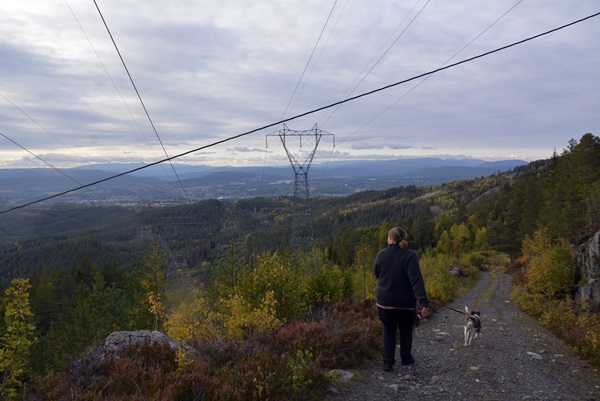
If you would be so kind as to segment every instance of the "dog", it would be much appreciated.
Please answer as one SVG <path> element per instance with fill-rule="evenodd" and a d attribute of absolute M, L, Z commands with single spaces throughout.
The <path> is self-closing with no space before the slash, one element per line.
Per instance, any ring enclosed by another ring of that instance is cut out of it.
<path fill-rule="evenodd" d="M 465 306 L 465 310 L 467 317 L 465 321 L 464 328 L 464 347 L 470 346 L 472 341 L 480 334 L 482 325 L 481 324 L 481 315 L 479 311 L 469 311 L 469 307 Z"/>

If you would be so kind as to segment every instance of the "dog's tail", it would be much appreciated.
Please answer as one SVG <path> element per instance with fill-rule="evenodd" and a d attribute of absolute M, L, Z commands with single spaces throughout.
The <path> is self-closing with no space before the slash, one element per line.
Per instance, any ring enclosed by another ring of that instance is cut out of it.
<path fill-rule="evenodd" d="M 465 307 L 465 311 L 467 316 L 471 315 L 470 314 L 469 309 L 466 305 Z"/>

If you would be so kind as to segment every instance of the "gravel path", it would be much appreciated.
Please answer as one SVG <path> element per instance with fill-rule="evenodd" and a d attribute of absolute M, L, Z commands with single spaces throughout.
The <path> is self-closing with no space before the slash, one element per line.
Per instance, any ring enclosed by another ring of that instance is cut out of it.
<path fill-rule="evenodd" d="M 410 401 L 476 401 L 491 400 L 600 401 L 600 371 L 579 358 L 562 342 L 509 301 L 511 281 L 509 276 L 501 273 L 484 273 L 480 282 L 467 296 L 448 306 L 463 311 L 466 304 L 470 309 L 480 309 L 482 321 L 482 333 L 467 349 L 463 345 L 463 320 L 465 316 L 445 307 L 426 321 L 422 322 L 414 339 L 413 348 L 416 364 L 409 366 L 396 365 L 393 372 L 383 372 L 380 359 L 369 362 L 347 380 L 341 379 L 334 384 L 325 400 L 330 401 L 352 400 L 369 401 L 403 400 Z"/>

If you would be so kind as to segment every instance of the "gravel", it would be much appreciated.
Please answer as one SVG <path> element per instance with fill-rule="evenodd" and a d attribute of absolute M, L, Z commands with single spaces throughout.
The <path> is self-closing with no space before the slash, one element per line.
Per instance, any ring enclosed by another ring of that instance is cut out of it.
<path fill-rule="evenodd" d="M 381 359 L 370 361 L 356 371 L 342 372 L 329 390 L 325 401 L 357 400 L 368 401 L 404 400 L 408 401 L 529 400 L 558 401 L 562 400 L 585 401 L 600 400 L 600 373 L 598 368 L 589 364 L 572 352 L 567 345 L 545 329 L 533 318 L 527 315 L 511 302 L 509 296 L 511 284 L 510 275 L 489 271 L 468 295 L 439 310 L 431 317 L 420 324 L 413 342 L 413 354 L 416 360 L 415 365 L 405 366 L 397 364 L 392 372 L 383 372 Z M 481 312 L 482 333 L 469 347 L 464 347 L 463 328 L 464 315 L 450 309 L 464 311 L 464 305 Z"/>

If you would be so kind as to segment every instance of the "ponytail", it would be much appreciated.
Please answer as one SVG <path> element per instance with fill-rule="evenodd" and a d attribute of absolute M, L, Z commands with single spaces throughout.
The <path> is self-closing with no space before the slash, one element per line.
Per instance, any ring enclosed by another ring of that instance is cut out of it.
<path fill-rule="evenodd" d="M 408 244 L 409 246 L 407 239 L 408 236 L 406 232 L 403 228 L 399 227 L 396 227 L 391 229 L 388 233 L 389 238 L 391 238 L 394 243 L 397 243 L 400 248 L 404 250 L 408 248 Z"/>

